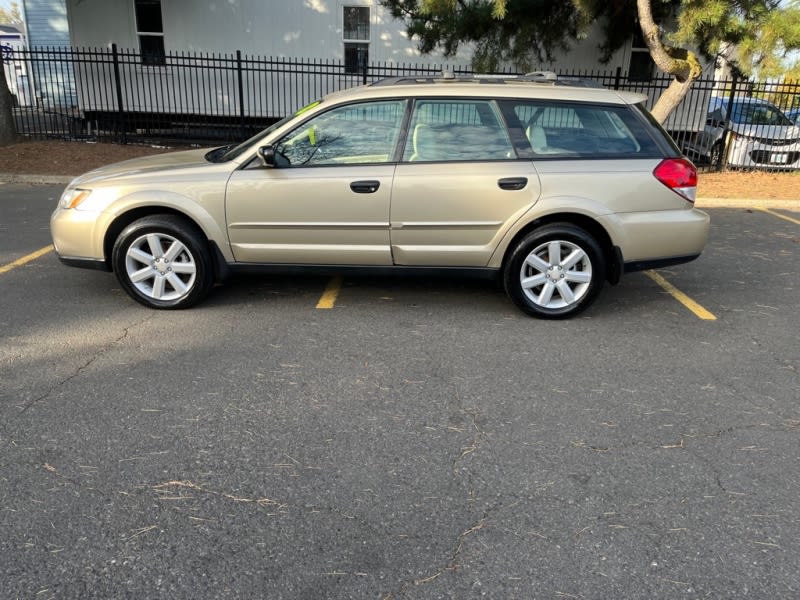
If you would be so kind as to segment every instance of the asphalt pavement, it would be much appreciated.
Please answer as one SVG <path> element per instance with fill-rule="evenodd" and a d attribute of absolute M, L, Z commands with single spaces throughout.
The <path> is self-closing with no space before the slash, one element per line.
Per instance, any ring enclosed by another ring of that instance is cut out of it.
<path fill-rule="evenodd" d="M 800 440 L 798 308 L 800 213 L 784 208 L 712 208 L 711 238 L 705 253 L 693 263 L 658 271 L 664 280 L 714 317 L 705 320 L 646 273 L 630 274 L 578 318 L 558 323 L 526 318 L 493 283 L 464 280 L 346 277 L 331 309 L 316 308 L 330 280 L 316 277 L 240 277 L 217 288 L 205 304 L 184 312 L 151 311 L 129 300 L 111 274 L 64 267 L 48 249 L 48 219 L 62 186 L 4 184 L 0 193 L 0 598 L 382 598 L 800 598 Z"/>

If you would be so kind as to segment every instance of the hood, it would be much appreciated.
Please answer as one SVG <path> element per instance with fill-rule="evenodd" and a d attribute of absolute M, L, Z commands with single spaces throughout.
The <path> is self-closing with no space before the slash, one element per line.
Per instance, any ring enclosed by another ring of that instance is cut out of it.
<path fill-rule="evenodd" d="M 764 143 L 770 143 L 769 140 L 774 140 L 778 142 L 788 143 L 800 141 L 800 126 L 755 125 L 745 124 L 738 124 L 731 121 L 729 129 L 740 135 L 750 138 L 756 138 L 760 140 Z"/>
<path fill-rule="evenodd" d="M 177 171 L 212 167 L 216 165 L 205 160 L 204 156 L 211 150 L 208 148 L 192 150 L 168 153 L 127 160 L 98 168 L 79 176 L 70 183 L 70 187 L 84 186 L 104 181 L 110 179 L 126 179 Z M 226 165 L 229 170 L 231 165 Z"/>

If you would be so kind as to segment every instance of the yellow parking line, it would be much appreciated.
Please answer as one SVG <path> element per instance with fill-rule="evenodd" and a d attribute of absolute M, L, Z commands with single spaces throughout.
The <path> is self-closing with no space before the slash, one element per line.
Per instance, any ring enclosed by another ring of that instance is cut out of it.
<path fill-rule="evenodd" d="M 45 247 L 5 265 L 0 266 L 0 274 L 3 274 L 23 265 L 36 259 L 50 252 L 54 249 L 52 245 Z"/>
<path fill-rule="evenodd" d="M 758 208 L 758 210 L 765 212 L 771 215 L 785 220 L 800 226 L 800 220 L 795 219 L 791 217 L 778 213 L 768 208 Z"/>
<path fill-rule="evenodd" d="M 644 273 L 649 277 L 670 295 L 687 308 L 699 318 L 703 320 L 716 320 L 715 316 L 675 287 L 659 274 L 654 271 L 650 270 Z"/>
<path fill-rule="evenodd" d="M 321 297 L 316 307 L 318 309 L 332 309 L 334 306 L 342 285 L 343 279 L 340 275 L 331 279 Z"/>

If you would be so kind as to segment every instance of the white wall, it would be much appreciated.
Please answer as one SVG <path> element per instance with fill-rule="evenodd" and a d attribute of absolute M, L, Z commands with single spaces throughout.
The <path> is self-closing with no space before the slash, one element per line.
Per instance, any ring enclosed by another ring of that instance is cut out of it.
<path fill-rule="evenodd" d="M 416 43 L 407 39 L 402 22 L 395 20 L 374 0 L 162 0 L 165 50 L 171 51 L 212 52 L 231 52 L 238 49 L 247 54 L 263 56 L 342 59 L 344 55 L 342 33 L 342 10 L 344 6 L 369 6 L 371 19 L 370 61 L 437 63 L 443 62 L 441 55 L 422 56 L 416 49 Z M 106 47 L 115 42 L 120 48 L 138 49 L 132 0 L 67 0 L 72 46 Z M 468 64 L 469 55 L 463 54 L 455 59 L 446 61 Z"/>
<path fill-rule="evenodd" d="M 341 60 L 344 56 L 342 9 L 346 6 L 369 6 L 371 16 L 369 61 L 393 63 L 469 65 L 470 53 L 467 47 L 454 59 L 445 59 L 439 54 L 421 56 L 416 48 L 416 42 L 406 37 L 403 22 L 394 20 L 375 0 L 161 0 L 165 50 L 169 53 L 208 53 L 230 55 L 240 49 L 245 57 L 262 57 Z M 242 101 L 249 116 L 280 117 L 328 92 L 360 83 L 356 76 L 330 77 L 321 85 L 319 77 L 293 75 L 288 77 L 267 72 L 256 72 L 246 76 L 241 102 L 234 72 L 221 70 L 213 76 L 213 85 L 200 81 L 197 72 L 163 67 L 142 67 L 134 53 L 131 64 L 121 67 L 125 109 L 144 111 L 179 112 L 189 111 L 201 114 L 237 116 Z M 72 46 L 107 49 L 115 42 L 119 49 L 137 52 L 139 47 L 136 29 L 133 0 L 66 0 Z M 539 69 L 609 72 L 617 69 L 628 70 L 632 51 L 629 43 L 614 54 L 607 64 L 600 63 L 597 42 L 603 35 L 596 23 L 584 39 L 574 42 L 569 50 L 557 53 L 552 63 L 539 65 Z M 84 70 L 76 76 L 91 93 L 81 93 L 81 107 L 85 110 L 115 110 L 117 101 L 110 68 L 94 71 Z M 691 110 L 685 114 L 678 110 L 667 125 L 677 129 L 697 127 L 705 111 Z M 652 96 L 655 92 L 644 87 L 643 92 Z M 694 103 L 703 108 L 705 103 Z"/>

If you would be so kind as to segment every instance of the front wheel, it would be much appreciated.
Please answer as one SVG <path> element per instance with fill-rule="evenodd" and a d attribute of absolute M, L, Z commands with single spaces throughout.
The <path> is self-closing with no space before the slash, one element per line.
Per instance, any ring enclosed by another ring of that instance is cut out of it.
<path fill-rule="evenodd" d="M 184 219 L 173 215 L 153 215 L 137 220 L 124 229 L 117 239 L 112 252 L 112 262 L 115 273 L 123 289 L 135 300 L 148 307 L 162 309 L 175 309 L 188 308 L 204 298 L 213 284 L 213 271 L 210 253 L 206 241 L 195 227 Z"/>
<path fill-rule="evenodd" d="M 543 226 L 526 235 L 512 251 L 504 271 L 504 284 L 507 293 L 517 306 L 530 315 L 545 319 L 561 319 L 570 317 L 584 310 L 594 301 L 601 289 L 606 275 L 606 261 L 602 250 L 596 240 L 587 232 L 576 226 L 564 223 Z"/>

